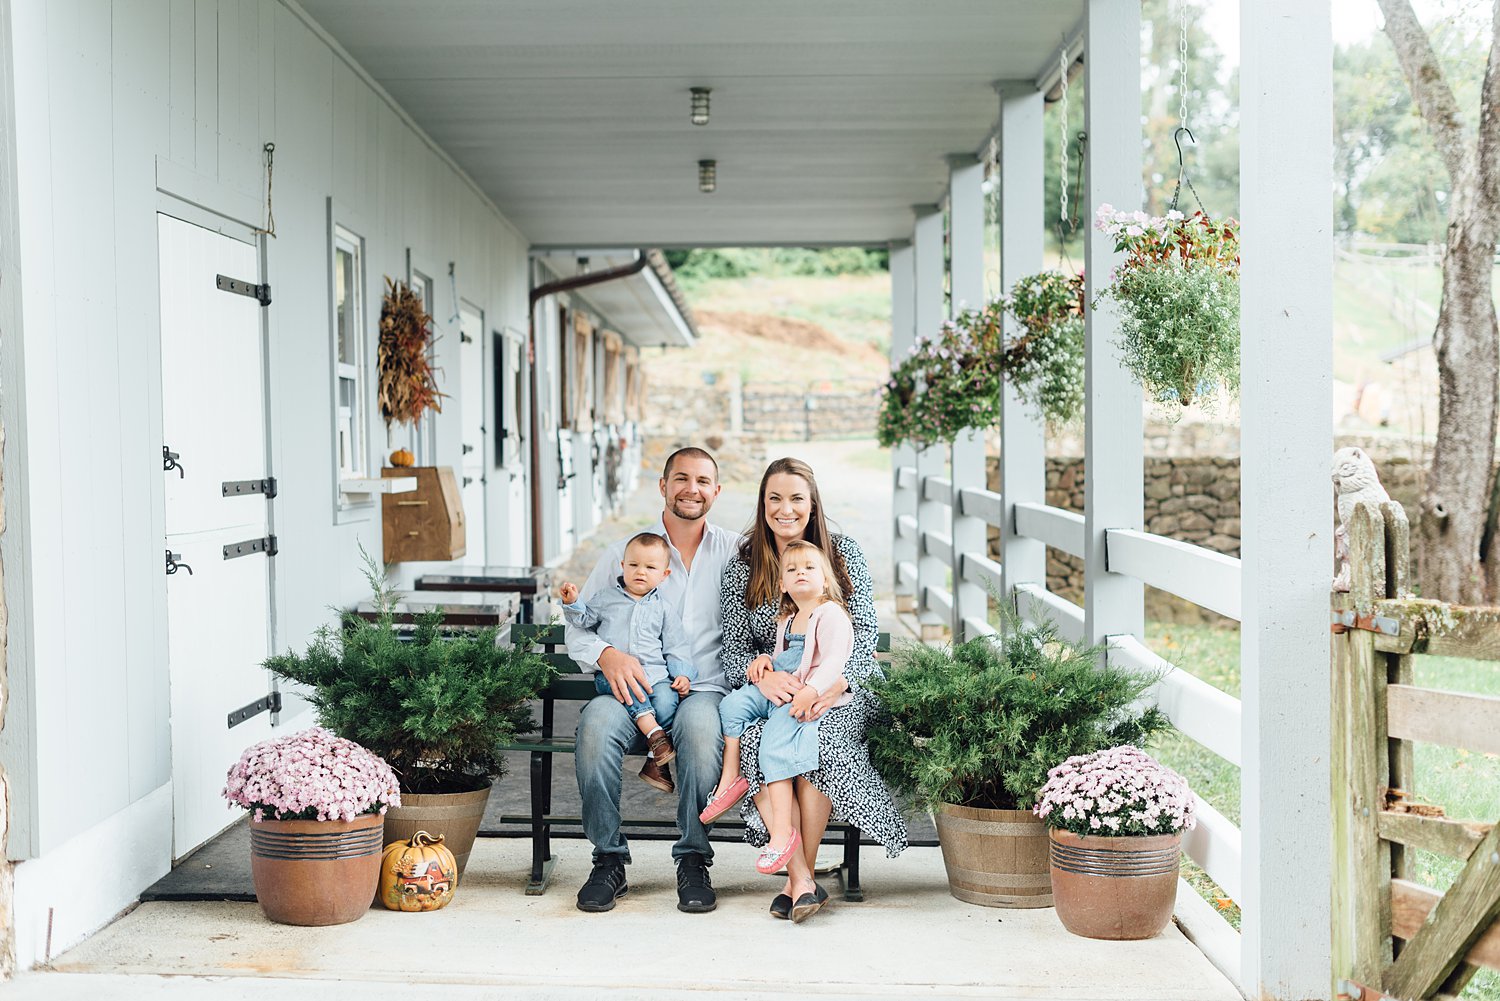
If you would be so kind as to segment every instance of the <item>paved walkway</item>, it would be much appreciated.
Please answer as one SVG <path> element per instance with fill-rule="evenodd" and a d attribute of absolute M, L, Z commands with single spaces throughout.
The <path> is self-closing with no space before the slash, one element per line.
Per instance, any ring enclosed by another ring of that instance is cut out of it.
<path fill-rule="evenodd" d="M 429 998 L 462 999 L 702 998 L 707 991 L 724 998 L 768 999 L 789 997 L 1068 999 L 1087 1001 L 1233 1001 L 1239 996 L 1175 926 L 1149 942 L 1097 942 L 1068 935 L 1050 909 L 1008 910 L 967 905 L 949 896 L 938 849 L 910 849 L 895 861 L 869 851 L 862 875 L 868 899 L 859 905 L 836 901 L 802 926 L 774 920 L 765 912 L 777 882 L 753 872 L 754 849 L 741 845 L 722 846 L 713 871 L 721 905 L 712 915 L 686 915 L 675 911 L 675 880 L 666 845 L 642 845 L 630 870 L 631 891 L 610 914 L 586 915 L 575 910 L 570 888 L 588 867 L 587 845 L 563 842 L 560 884 L 542 898 L 523 895 L 529 859 L 525 842 L 481 840 L 453 904 L 441 911 L 414 915 L 373 909 L 355 923 L 325 929 L 273 925 L 247 903 L 149 903 L 57 959 L 53 971 L 29 974 L 4 988 L 8 1001 L 131 999 Z"/>

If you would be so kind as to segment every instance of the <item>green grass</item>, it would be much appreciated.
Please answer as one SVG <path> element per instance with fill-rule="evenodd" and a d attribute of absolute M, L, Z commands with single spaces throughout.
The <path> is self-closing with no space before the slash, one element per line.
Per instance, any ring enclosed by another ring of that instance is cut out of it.
<path fill-rule="evenodd" d="M 1418 744 L 1415 751 L 1416 779 L 1412 792 L 1421 800 L 1443 806 L 1450 817 L 1492 822 L 1500 818 L 1500 756 Z M 1210 626 L 1152 622 L 1147 625 L 1147 645 L 1159 655 L 1193 675 L 1238 698 L 1240 689 L 1239 631 Z M 1240 818 L 1240 770 L 1181 734 L 1175 734 L 1151 748 L 1162 762 L 1181 772 L 1198 794 L 1238 825 Z M 1416 684 L 1426 687 L 1500 696 L 1500 663 L 1441 657 L 1417 657 Z M 1410 878 L 1436 889 L 1446 889 L 1462 866 L 1458 861 L 1422 852 L 1414 852 Z M 1239 925 L 1239 908 L 1227 902 L 1225 893 L 1196 866 L 1185 861 L 1184 876 L 1207 901 L 1217 904 L 1236 929 Z M 1471 1001 L 1500 1001 L 1500 973 L 1481 969 L 1460 997 Z"/>

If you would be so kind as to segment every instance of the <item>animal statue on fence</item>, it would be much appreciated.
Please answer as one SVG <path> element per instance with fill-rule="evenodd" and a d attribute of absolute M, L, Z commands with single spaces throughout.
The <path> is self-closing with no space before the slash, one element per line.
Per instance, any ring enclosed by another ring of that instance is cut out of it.
<path fill-rule="evenodd" d="M 1357 447 L 1344 447 L 1333 454 L 1332 479 L 1336 493 L 1339 524 L 1335 533 L 1335 556 L 1338 566 L 1338 571 L 1333 583 L 1333 591 L 1348 592 L 1351 588 L 1350 548 L 1348 527 L 1357 503 L 1364 501 L 1378 503 L 1390 500 L 1389 494 L 1381 484 L 1374 463 L 1365 451 Z"/>

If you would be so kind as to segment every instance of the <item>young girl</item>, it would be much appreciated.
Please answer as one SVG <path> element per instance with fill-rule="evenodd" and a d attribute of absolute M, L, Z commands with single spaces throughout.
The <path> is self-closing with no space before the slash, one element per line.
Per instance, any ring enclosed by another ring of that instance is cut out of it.
<path fill-rule="evenodd" d="M 769 796 L 770 816 L 766 818 L 771 839 L 755 865 L 760 873 L 775 873 L 800 846 L 801 839 L 792 822 L 793 778 L 818 767 L 818 721 L 808 716 L 842 675 L 853 645 L 853 626 L 844 605 L 844 599 L 825 552 L 807 541 L 792 541 L 782 551 L 782 601 L 774 658 L 761 654 L 748 667 L 749 683 L 725 697 L 719 706 L 725 741 L 722 778 L 699 817 L 706 825 L 743 799 L 750 784 L 740 773 L 740 736 L 757 718 L 766 720 L 761 742 L 760 764 Z M 804 684 L 788 704 L 776 707 L 756 686 L 768 671 L 788 672 Z M 847 703 L 853 696 L 847 691 L 820 708 L 827 709 Z"/>

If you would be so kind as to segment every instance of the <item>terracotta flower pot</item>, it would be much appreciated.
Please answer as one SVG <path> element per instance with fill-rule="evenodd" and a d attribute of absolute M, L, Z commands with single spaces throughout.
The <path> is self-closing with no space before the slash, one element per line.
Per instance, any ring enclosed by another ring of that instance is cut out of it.
<path fill-rule="evenodd" d="M 1082 937 L 1112 940 L 1134 940 L 1155 937 L 1172 917 L 1179 873 L 1181 834 L 1121 837 L 1087 836 L 1055 829 L 1050 832 L 1050 869 L 1053 897 L 1058 916 L 1067 930 Z"/>
<path fill-rule="evenodd" d="M 435 837 L 440 837 L 455 857 L 459 875 L 463 874 L 482 820 L 493 781 L 485 780 L 481 788 L 469 792 L 422 794 L 402 792 L 402 806 L 390 808 L 385 817 L 384 842 L 409 841 L 419 831 L 424 831 Z"/>
<path fill-rule="evenodd" d="M 334 925 L 354 921 L 368 910 L 378 884 L 382 846 L 383 817 L 375 813 L 347 821 L 287 821 L 265 820 L 251 822 L 251 852 L 252 876 L 258 900 L 268 919 L 280 923 L 308 926 Z"/>
<path fill-rule="evenodd" d="M 933 813 L 952 895 L 962 901 L 986 906 L 1009 907 L 1043 907 L 1052 905 L 1052 890 L 1047 868 L 1048 862 L 1046 827 L 1030 810 L 984 809 L 945 804 Z"/>

